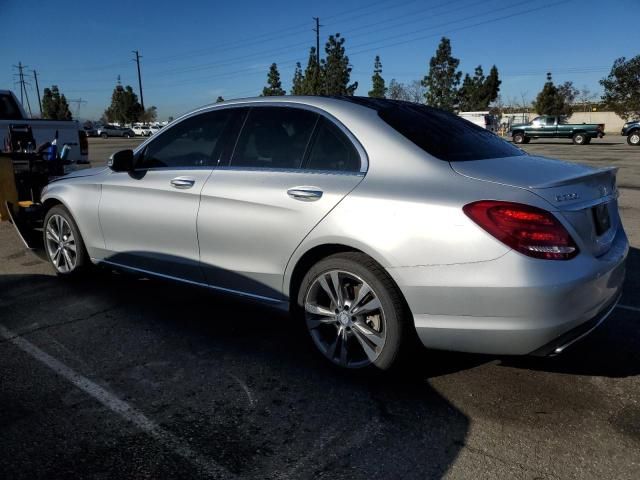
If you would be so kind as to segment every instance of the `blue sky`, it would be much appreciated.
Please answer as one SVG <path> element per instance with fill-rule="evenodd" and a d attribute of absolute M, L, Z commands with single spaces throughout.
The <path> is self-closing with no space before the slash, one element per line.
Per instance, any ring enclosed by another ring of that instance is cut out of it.
<path fill-rule="evenodd" d="M 598 80 L 607 74 L 616 57 L 638 55 L 637 42 L 640 10 L 629 7 L 637 0 L 326 0 L 318 2 L 272 0 L 235 2 L 142 0 L 134 1 L 0 0 L 2 23 L 0 35 L 0 87 L 18 91 L 12 66 L 20 62 L 38 70 L 40 89 L 56 83 L 69 99 L 83 98 L 80 117 L 97 119 L 107 106 L 118 75 L 138 92 L 136 71 L 131 50 L 141 51 L 145 106 L 157 105 L 161 120 L 214 101 L 219 94 L 226 99 L 260 94 L 270 63 L 278 62 L 284 87 L 288 89 L 296 61 L 306 64 L 309 47 L 315 44 L 312 16 L 321 17 L 321 49 L 328 35 L 339 31 L 346 39 L 346 50 L 353 68 L 352 80 L 360 82 L 356 94 L 366 95 L 370 88 L 374 55 L 381 55 L 384 79 L 406 82 L 422 78 L 428 70 L 428 62 L 443 34 L 451 38 L 454 56 L 461 60 L 460 69 L 470 73 L 480 63 L 487 73 L 492 64 L 497 64 L 503 83 L 500 91 L 504 100 L 525 96 L 531 100 L 542 87 L 547 70 L 553 72 L 555 81 L 572 80 L 576 86 L 600 92 Z M 35 91 L 31 88 L 32 108 L 35 104 Z"/>

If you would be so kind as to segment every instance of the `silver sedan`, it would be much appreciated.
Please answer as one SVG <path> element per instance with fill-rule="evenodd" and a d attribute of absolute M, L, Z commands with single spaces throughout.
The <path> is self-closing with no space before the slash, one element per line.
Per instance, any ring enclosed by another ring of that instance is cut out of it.
<path fill-rule="evenodd" d="M 418 341 L 430 348 L 497 354 L 556 354 L 600 324 L 615 306 L 621 291 L 628 245 L 618 212 L 615 169 L 592 168 L 529 155 L 489 132 L 451 114 L 417 104 L 364 98 L 274 97 L 233 101 L 199 109 L 177 120 L 135 149 L 114 153 L 107 167 L 80 171 L 49 184 L 43 192 L 45 245 L 48 257 L 60 276 L 79 275 L 99 264 L 200 286 L 289 309 L 307 328 L 316 351 L 340 367 L 388 369 Z"/>

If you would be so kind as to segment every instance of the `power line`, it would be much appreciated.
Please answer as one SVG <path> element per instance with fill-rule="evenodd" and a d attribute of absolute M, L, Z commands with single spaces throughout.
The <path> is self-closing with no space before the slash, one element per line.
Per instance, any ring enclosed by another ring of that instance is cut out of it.
<path fill-rule="evenodd" d="M 25 99 L 28 107 L 29 116 L 32 116 L 32 113 L 28 96 L 27 88 L 26 87 L 28 82 L 25 81 L 24 74 L 24 69 L 29 68 L 20 62 L 19 61 L 18 65 L 14 65 L 12 66 L 18 70 L 19 83 L 20 85 L 20 96 L 21 104 L 24 105 Z"/>
<path fill-rule="evenodd" d="M 81 98 L 77 98 L 79 99 L 70 99 L 69 98 L 68 103 L 76 103 L 76 119 L 79 119 L 80 114 L 80 110 L 81 104 L 84 104 L 89 103 Z"/>

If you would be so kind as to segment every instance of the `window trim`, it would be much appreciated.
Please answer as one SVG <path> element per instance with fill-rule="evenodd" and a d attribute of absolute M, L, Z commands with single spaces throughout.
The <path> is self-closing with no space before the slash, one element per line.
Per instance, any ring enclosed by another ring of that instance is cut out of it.
<path fill-rule="evenodd" d="M 282 172 L 333 174 L 365 176 L 369 167 L 369 158 L 366 151 L 358 139 L 343 123 L 328 112 L 316 106 L 301 103 L 284 101 L 283 102 L 267 101 L 247 101 L 234 104 L 220 105 L 210 105 L 185 114 L 163 128 L 165 132 L 176 125 L 189 118 L 196 115 L 213 111 L 240 108 L 269 107 L 285 107 L 306 110 L 313 112 L 324 117 L 331 122 L 343 132 L 352 143 L 356 149 L 360 158 L 360 171 L 346 172 L 337 170 L 323 171 L 319 170 L 295 169 L 273 169 L 265 167 L 235 167 L 220 165 L 205 168 L 210 169 L 225 169 L 246 170 Z M 134 156 L 139 155 L 153 139 L 152 136 L 134 150 Z M 242 127 L 237 133 L 233 150 L 230 158 L 231 160 L 248 116 L 248 113 L 244 120 Z M 172 167 L 160 167 L 157 169 L 175 169 Z M 314 130 L 317 126 L 317 122 Z"/>

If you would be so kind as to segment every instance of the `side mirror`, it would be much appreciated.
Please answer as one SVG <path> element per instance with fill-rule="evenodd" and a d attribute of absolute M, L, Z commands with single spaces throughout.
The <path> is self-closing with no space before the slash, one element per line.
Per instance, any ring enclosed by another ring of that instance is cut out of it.
<path fill-rule="evenodd" d="M 125 150 L 122 150 L 115 153 L 109 159 L 107 164 L 110 169 L 116 172 L 127 172 L 133 170 L 134 162 L 134 157 L 133 150 L 129 149 Z"/>

